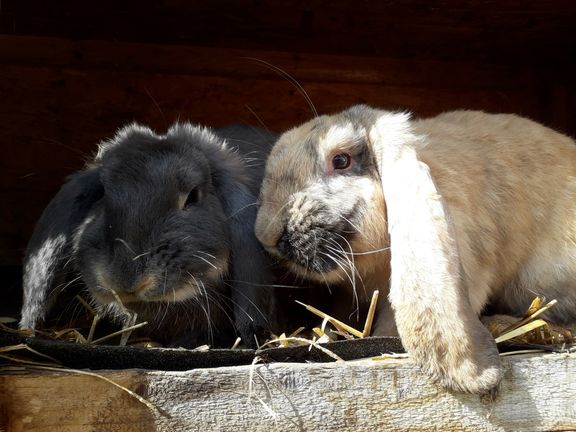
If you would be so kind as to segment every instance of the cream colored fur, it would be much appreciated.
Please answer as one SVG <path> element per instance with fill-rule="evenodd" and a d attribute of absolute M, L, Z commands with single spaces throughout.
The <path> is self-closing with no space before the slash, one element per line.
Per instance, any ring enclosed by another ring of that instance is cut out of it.
<path fill-rule="evenodd" d="M 406 348 L 417 362 L 441 385 L 457 390 L 481 393 L 496 387 L 501 377 L 499 356 L 493 339 L 478 317 L 488 301 L 500 312 L 513 315 L 522 313 L 536 294 L 559 299 L 559 304 L 547 317 L 555 322 L 569 324 L 576 320 L 576 144 L 569 138 L 534 122 L 514 115 L 461 111 L 446 113 L 430 119 L 412 120 L 405 114 L 384 112 L 366 107 L 355 107 L 342 113 L 315 119 L 281 137 L 270 156 L 261 195 L 261 206 L 256 225 L 257 236 L 272 253 L 278 253 L 275 245 L 294 213 L 301 219 L 314 216 L 312 212 L 293 211 L 294 195 L 309 203 L 325 199 L 318 191 L 319 184 L 329 184 L 332 191 L 336 181 L 320 168 L 334 154 L 346 150 L 341 133 L 331 150 L 327 132 L 339 125 L 341 131 L 357 131 L 353 140 L 364 140 L 376 163 L 377 171 L 364 173 L 379 189 L 370 192 L 373 204 L 362 205 L 361 235 L 354 235 L 350 242 L 355 253 L 390 245 L 391 255 L 385 252 L 358 256 L 354 263 L 355 270 L 369 291 L 390 284 L 389 297 L 398 331 Z M 376 334 L 395 332 L 391 314 L 381 312 L 376 323 Z M 291 269 L 310 277 L 337 281 L 341 268 L 327 275 L 316 274 L 292 262 Z M 348 176 L 348 193 L 358 194 L 356 177 Z M 276 182 L 277 178 L 292 174 L 292 181 Z M 292 157 L 307 158 L 306 162 L 296 164 Z"/>

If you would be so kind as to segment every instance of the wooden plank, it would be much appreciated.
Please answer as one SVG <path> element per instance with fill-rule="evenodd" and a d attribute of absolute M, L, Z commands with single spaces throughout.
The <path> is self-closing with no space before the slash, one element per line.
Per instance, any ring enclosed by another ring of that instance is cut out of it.
<path fill-rule="evenodd" d="M 226 0 L 215 2 L 173 0 L 161 2 L 143 1 L 127 1 L 120 3 L 109 0 L 78 2 L 70 0 L 55 0 L 48 3 L 41 0 L 5 0 L 2 4 L 1 32 L 14 34 L 60 36 L 85 39 L 98 39 L 180 43 L 211 46 L 242 46 L 252 49 L 260 49 L 272 46 L 285 51 L 361 54 L 408 58 L 477 59 L 530 64 L 534 62 L 570 62 L 576 34 L 574 23 L 575 3 L 569 0 L 529 2 L 515 0 L 465 1 L 452 0 L 366 1 L 334 0 L 328 6 L 322 0 L 304 1 L 299 0 L 277 1 Z"/>
<path fill-rule="evenodd" d="M 275 364 L 174 372 L 128 370 L 120 372 L 100 371 L 99 373 L 142 395 L 165 415 L 158 415 L 121 390 L 97 378 L 62 372 L 31 372 L 0 375 L 0 412 L 5 413 L 2 427 L 6 432 L 35 431 L 187 431 L 208 430 L 231 431 L 246 430 L 258 432 L 298 430 L 323 431 L 364 431 L 385 430 L 404 431 L 449 430 L 470 431 L 499 431 L 510 430 L 555 431 L 576 430 L 576 354 L 506 356 L 503 360 L 505 372 L 498 396 L 493 400 L 475 395 L 454 394 L 443 390 L 430 383 L 408 359 L 383 361 L 364 360 L 342 363 L 318 364 Z"/>
<path fill-rule="evenodd" d="M 78 40 L 0 35 L 0 63 L 26 65 L 73 68 L 78 70 L 97 69 L 101 70 L 150 72 L 168 74 L 230 77 L 277 78 L 277 74 L 270 68 L 252 59 L 261 60 L 289 73 L 299 81 L 344 82 L 415 87 L 484 89 L 508 89 L 531 88 L 537 85 L 539 77 L 535 70 L 546 69 L 544 65 L 534 68 L 473 62 L 450 62 L 434 60 L 384 58 L 377 56 L 315 54 L 282 52 L 277 50 L 254 50 L 235 48 L 209 48 L 198 46 L 189 46 L 83 40 Z"/>

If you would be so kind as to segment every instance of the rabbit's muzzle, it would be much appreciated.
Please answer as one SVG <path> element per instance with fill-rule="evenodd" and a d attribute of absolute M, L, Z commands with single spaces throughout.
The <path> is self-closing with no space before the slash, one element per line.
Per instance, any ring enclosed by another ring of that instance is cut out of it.
<path fill-rule="evenodd" d="M 308 271 L 323 274 L 347 267 L 347 257 L 350 246 L 349 238 L 355 232 L 349 222 L 349 218 L 329 206 L 318 201 L 306 199 L 296 200 L 288 211 L 283 230 L 277 241 L 274 252 L 286 260 L 303 268 Z"/>

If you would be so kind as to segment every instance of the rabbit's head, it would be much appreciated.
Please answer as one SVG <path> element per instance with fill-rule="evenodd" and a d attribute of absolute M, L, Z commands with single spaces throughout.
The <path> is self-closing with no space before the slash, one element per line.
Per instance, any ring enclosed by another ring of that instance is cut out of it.
<path fill-rule="evenodd" d="M 386 211 L 379 171 L 377 158 L 368 133 L 375 114 L 368 107 L 358 106 L 337 115 L 317 117 L 305 124 L 283 134 L 275 145 L 268 160 L 259 200 L 259 211 L 256 224 L 256 235 L 270 253 L 284 259 L 294 272 L 320 281 L 337 282 L 355 277 L 353 267 L 362 275 L 381 267 L 388 244 L 388 236 L 386 226 Z"/>
<path fill-rule="evenodd" d="M 224 173 L 213 172 L 217 164 L 210 160 L 216 153 L 212 147 L 222 146 L 221 142 L 208 131 L 184 126 L 173 127 L 165 137 L 158 137 L 148 129 L 131 127 L 120 132 L 114 141 L 102 145 L 92 169 L 100 170 L 99 180 L 102 188 L 102 198 L 93 205 L 89 215 L 79 227 L 75 235 L 74 248 L 81 274 L 95 300 L 102 304 L 117 304 L 116 295 L 125 306 L 134 308 L 152 302 L 177 302 L 197 298 L 222 285 L 222 277 L 227 272 L 230 253 L 229 234 L 222 202 L 218 195 L 218 176 Z M 241 172 L 241 164 L 233 154 L 227 154 L 229 169 Z M 230 166 L 230 162 L 236 162 L 237 166 Z"/>
<path fill-rule="evenodd" d="M 251 192 L 245 164 L 240 154 L 208 129 L 185 124 L 176 124 L 161 136 L 142 126 L 132 125 L 120 130 L 113 139 L 102 143 L 94 160 L 86 169 L 73 175 L 48 206 L 38 224 L 29 245 L 25 266 L 24 287 L 25 295 L 21 326 L 34 328 L 44 315 L 46 298 L 67 266 L 79 273 L 93 302 L 108 315 L 123 315 L 127 309 L 138 313 L 141 320 L 151 321 L 151 326 L 166 326 L 166 316 L 175 318 L 174 311 L 182 314 L 180 321 L 202 323 L 199 327 L 209 327 L 226 313 L 222 306 L 223 298 L 243 275 L 233 272 L 232 267 L 247 267 L 253 273 L 258 273 L 258 265 L 242 265 L 243 247 L 252 261 L 260 264 L 260 271 L 264 271 L 253 228 L 255 198 Z"/>

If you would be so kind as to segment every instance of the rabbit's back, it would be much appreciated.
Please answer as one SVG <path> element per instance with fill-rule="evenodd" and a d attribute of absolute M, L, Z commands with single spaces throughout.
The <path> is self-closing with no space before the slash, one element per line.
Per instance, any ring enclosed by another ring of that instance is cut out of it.
<path fill-rule="evenodd" d="M 471 287 L 471 300 L 479 305 L 502 289 L 501 306 L 512 311 L 520 309 L 534 297 L 534 293 L 544 293 L 550 299 L 561 293 L 565 300 L 554 312 L 559 320 L 569 315 L 576 305 L 576 248 L 576 144 L 568 137 L 527 119 L 508 114 L 489 114 L 473 111 L 455 111 L 414 123 L 415 133 L 426 136 L 419 151 L 419 156 L 428 166 L 453 219 L 465 280 L 483 281 L 484 286 Z"/>

